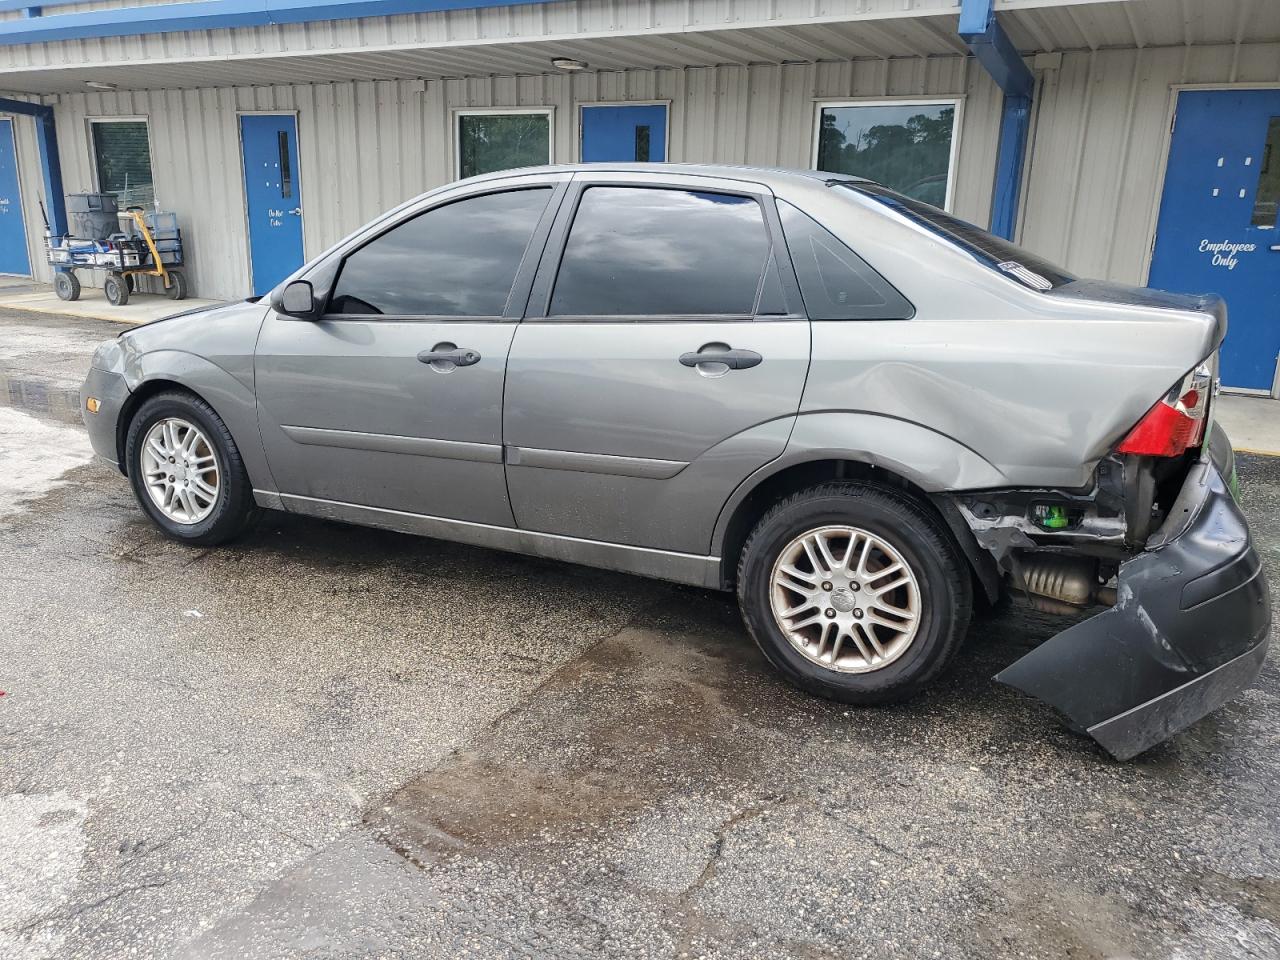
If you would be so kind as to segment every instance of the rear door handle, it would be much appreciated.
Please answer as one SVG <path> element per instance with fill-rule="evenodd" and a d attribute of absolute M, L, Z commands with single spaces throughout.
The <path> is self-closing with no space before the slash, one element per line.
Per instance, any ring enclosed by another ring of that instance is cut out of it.
<path fill-rule="evenodd" d="M 426 350 L 417 353 L 417 358 L 420 362 L 428 364 L 439 363 L 450 363 L 460 367 L 474 365 L 482 359 L 480 354 L 474 349 L 453 347 L 455 348 Z"/>
<path fill-rule="evenodd" d="M 688 367 L 696 367 L 702 364 L 716 363 L 725 365 L 729 369 L 734 370 L 751 368 L 761 363 L 764 358 L 758 353 L 750 350 L 734 349 L 700 352 L 687 352 L 678 357 L 681 364 Z"/>

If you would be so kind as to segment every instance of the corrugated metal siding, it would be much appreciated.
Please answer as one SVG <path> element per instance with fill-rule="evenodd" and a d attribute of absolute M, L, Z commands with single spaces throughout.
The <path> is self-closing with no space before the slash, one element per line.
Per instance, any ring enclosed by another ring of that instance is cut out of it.
<path fill-rule="evenodd" d="M 1061 69 L 1044 73 L 1038 95 L 1038 113 L 1022 211 L 1021 244 L 1083 275 L 1144 284 L 1159 203 L 1174 84 L 1280 83 L 1280 44 L 1258 44 L 1066 53 Z"/>
<path fill-rule="evenodd" d="M 986 73 L 962 57 L 938 59 L 724 67 L 427 81 L 409 80 L 142 92 L 80 93 L 59 97 L 56 110 L 64 180 L 69 193 L 93 188 L 87 126 L 92 117 L 145 116 L 149 119 L 157 198 L 163 207 L 177 210 L 187 243 L 193 292 L 201 297 L 234 298 L 248 293 L 248 260 L 237 111 L 297 111 L 306 255 L 314 255 L 391 206 L 453 178 L 451 130 L 453 111 L 466 107 L 547 106 L 554 108 L 554 160 L 567 163 L 578 159 L 578 105 L 619 100 L 671 100 L 669 159 L 809 167 L 816 97 L 964 96 L 955 208 L 962 217 L 986 223 L 1001 97 Z M 28 174 L 25 193 L 32 205 L 39 188 Z"/>

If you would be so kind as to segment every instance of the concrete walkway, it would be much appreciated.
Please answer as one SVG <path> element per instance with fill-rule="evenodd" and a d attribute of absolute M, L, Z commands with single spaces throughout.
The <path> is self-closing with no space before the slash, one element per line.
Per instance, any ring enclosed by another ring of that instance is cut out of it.
<path fill-rule="evenodd" d="M 0 307 L 49 314 L 107 320 L 130 324 L 144 323 L 201 306 L 215 306 L 223 301 L 190 298 L 180 301 L 169 300 L 165 296 L 136 292 L 127 304 L 121 307 L 112 306 L 99 288 L 84 286 L 78 301 L 64 301 L 58 298 L 50 285 L 30 281 L 7 278 L 0 285 Z"/>
<path fill-rule="evenodd" d="M 1237 450 L 1280 457 L 1280 401 L 1267 398 L 1223 393 L 1216 400 L 1216 420 L 1221 423 Z"/>

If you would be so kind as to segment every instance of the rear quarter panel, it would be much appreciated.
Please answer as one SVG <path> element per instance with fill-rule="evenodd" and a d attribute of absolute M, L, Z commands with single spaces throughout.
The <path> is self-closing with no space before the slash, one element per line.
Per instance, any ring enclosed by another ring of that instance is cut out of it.
<path fill-rule="evenodd" d="M 787 198 L 822 222 L 898 288 L 916 307 L 910 321 L 814 321 L 812 363 L 795 434 L 802 435 L 806 418 L 820 414 L 835 432 L 827 446 L 865 447 L 866 418 L 885 418 L 929 430 L 972 452 L 992 468 L 985 477 L 957 472 L 952 464 L 920 465 L 926 490 L 1002 486 L 1085 486 L 1096 463 L 1166 391 L 1215 348 L 1222 323 L 1212 313 L 1116 295 L 1114 289 L 1101 284 L 1073 295 L 1036 292 L 1002 275 L 873 201 L 848 201 L 822 184 L 796 186 Z"/>

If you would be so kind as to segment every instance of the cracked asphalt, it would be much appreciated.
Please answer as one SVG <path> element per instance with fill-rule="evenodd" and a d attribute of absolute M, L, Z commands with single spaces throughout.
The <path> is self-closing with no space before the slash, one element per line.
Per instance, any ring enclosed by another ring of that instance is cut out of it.
<path fill-rule="evenodd" d="M 138 513 L 125 481 L 108 466 L 85 461 L 74 394 L 95 343 L 120 329 L 108 323 L 0 311 L 0 495 L 0 955 L 6 958 L 911 957 L 1179 958 L 1280 957 L 1280 693 L 1274 648 L 1258 685 L 1204 722 L 1128 764 L 1059 727 L 1047 709 L 989 680 L 998 669 L 1059 629 L 1060 622 L 1021 610 L 976 623 L 957 667 L 926 695 L 903 707 L 858 711 L 810 698 L 776 680 L 748 640 L 729 596 L 489 551 L 274 514 L 234 547 L 197 551 L 166 542 Z M 1273 584 L 1280 581 L 1280 460 L 1242 457 L 1245 504 Z"/>

